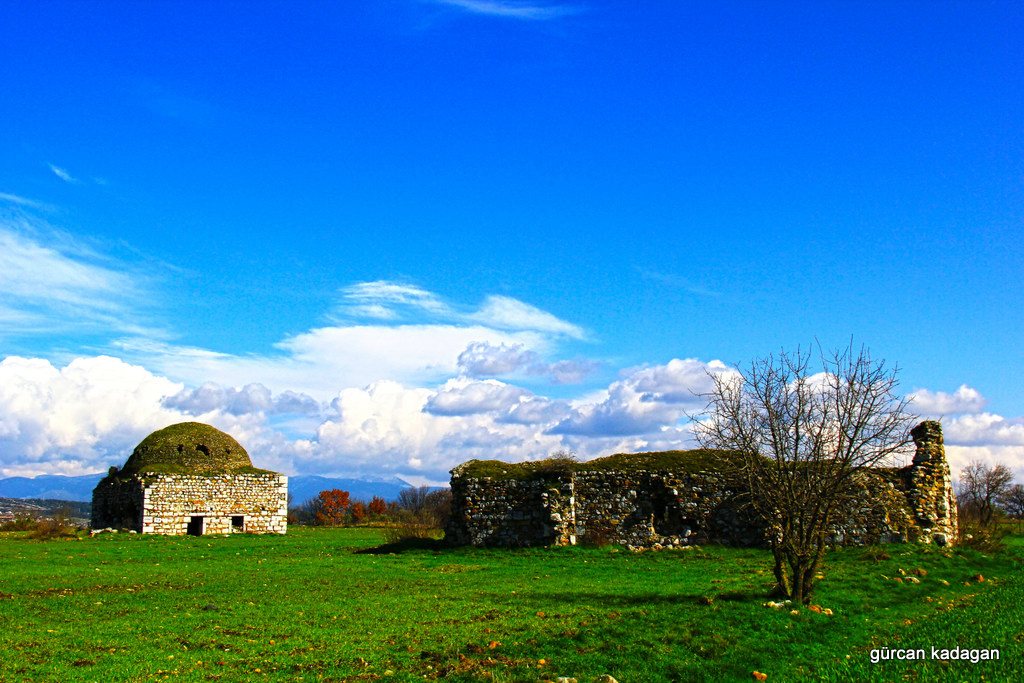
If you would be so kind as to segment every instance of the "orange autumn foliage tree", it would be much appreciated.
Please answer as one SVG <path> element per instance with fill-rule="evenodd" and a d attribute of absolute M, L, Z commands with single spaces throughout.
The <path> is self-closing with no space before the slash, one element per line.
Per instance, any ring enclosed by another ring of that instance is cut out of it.
<path fill-rule="evenodd" d="M 318 510 L 315 517 L 316 524 L 326 526 L 338 526 L 342 524 L 346 513 L 350 506 L 350 496 L 349 492 L 337 489 L 322 491 L 318 494 Z"/>
<path fill-rule="evenodd" d="M 369 504 L 369 511 L 371 515 L 382 516 L 386 513 L 387 507 L 385 500 L 378 496 L 374 496 Z"/>
<path fill-rule="evenodd" d="M 352 521 L 357 524 L 364 520 L 366 516 L 366 509 L 364 505 L 361 501 L 357 501 L 351 505 L 351 511 Z"/>

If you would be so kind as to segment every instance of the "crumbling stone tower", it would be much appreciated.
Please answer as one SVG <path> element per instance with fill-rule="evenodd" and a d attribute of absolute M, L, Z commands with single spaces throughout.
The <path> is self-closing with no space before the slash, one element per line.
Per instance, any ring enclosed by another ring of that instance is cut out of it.
<path fill-rule="evenodd" d="M 958 535 L 958 522 L 957 505 L 948 463 L 945 456 L 941 424 L 936 421 L 926 421 L 921 423 L 910 432 L 917 449 L 911 465 L 903 470 L 906 484 L 908 502 L 920 532 L 920 541 L 944 545 L 955 543 Z"/>
<path fill-rule="evenodd" d="M 287 528 L 287 476 L 253 467 L 247 452 L 230 436 L 208 425 L 192 422 L 172 425 L 150 434 L 138 445 L 122 468 L 111 467 L 109 474 L 93 489 L 92 528 L 125 528 L 139 532 L 172 535 L 197 535 L 238 532 L 259 533 L 285 533 Z"/>

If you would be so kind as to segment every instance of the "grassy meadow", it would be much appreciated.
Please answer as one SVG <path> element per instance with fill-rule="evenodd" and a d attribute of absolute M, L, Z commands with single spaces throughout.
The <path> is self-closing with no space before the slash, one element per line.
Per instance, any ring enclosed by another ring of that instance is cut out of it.
<path fill-rule="evenodd" d="M 755 669 L 774 681 L 996 681 L 1024 679 L 1024 537 L 1011 537 L 1006 551 L 996 554 L 903 545 L 838 550 L 831 555 L 813 601 L 834 614 L 766 607 L 771 568 L 765 551 L 713 547 L 634 554 L 609 548 L 442 549 L 426 543 L 389 554 L 378 529 L 292 528 L 287 536 L 164 537 L 118 534 L 75 540 L 33 541 L 16 532 L 0 534 L 0 681 L 424 681 L 535 681 L 571 677 L 582 683 L 608 673 L 619 681 L 749 681 Z M 871 664 L 871 648 L 999 648 L 1000 661 L 888 661 Z"/>

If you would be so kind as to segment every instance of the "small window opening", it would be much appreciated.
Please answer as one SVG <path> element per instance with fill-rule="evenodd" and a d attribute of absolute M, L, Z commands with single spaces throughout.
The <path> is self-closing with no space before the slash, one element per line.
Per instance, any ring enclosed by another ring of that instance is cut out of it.
<path fill-rule="evenodd" d="M 187 535 L 199 536 L 203 535 L 204 518 L 201 516 L 191 516 L 187 528 Z"/>
<path fill-rule="evenodd" d="M 240 532 L 244 531 L 244 516 L 232 516 L 231 520 L 232 526 L 232 531 L 235 532 L 235 531 Z"/>

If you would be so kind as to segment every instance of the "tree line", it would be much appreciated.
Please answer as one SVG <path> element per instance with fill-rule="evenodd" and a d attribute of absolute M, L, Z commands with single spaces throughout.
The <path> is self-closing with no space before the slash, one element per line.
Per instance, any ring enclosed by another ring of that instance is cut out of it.
<path fill-rule="evenodd" d="M 388 501 L 374 495 L 370 501 L 352 500 L 349 491 L 334 489 L 322 491 L 315 497 L 289 508 L 289 523 L 314 526 L 353 526 L 374 524 L 387 525 L 409 525 L 432 529 L 442 528 L 447 524 L 451 506 L 451 489 L 436 489 L 429 487 L 414 487 L 400 491 L 396 500 Z"/>

